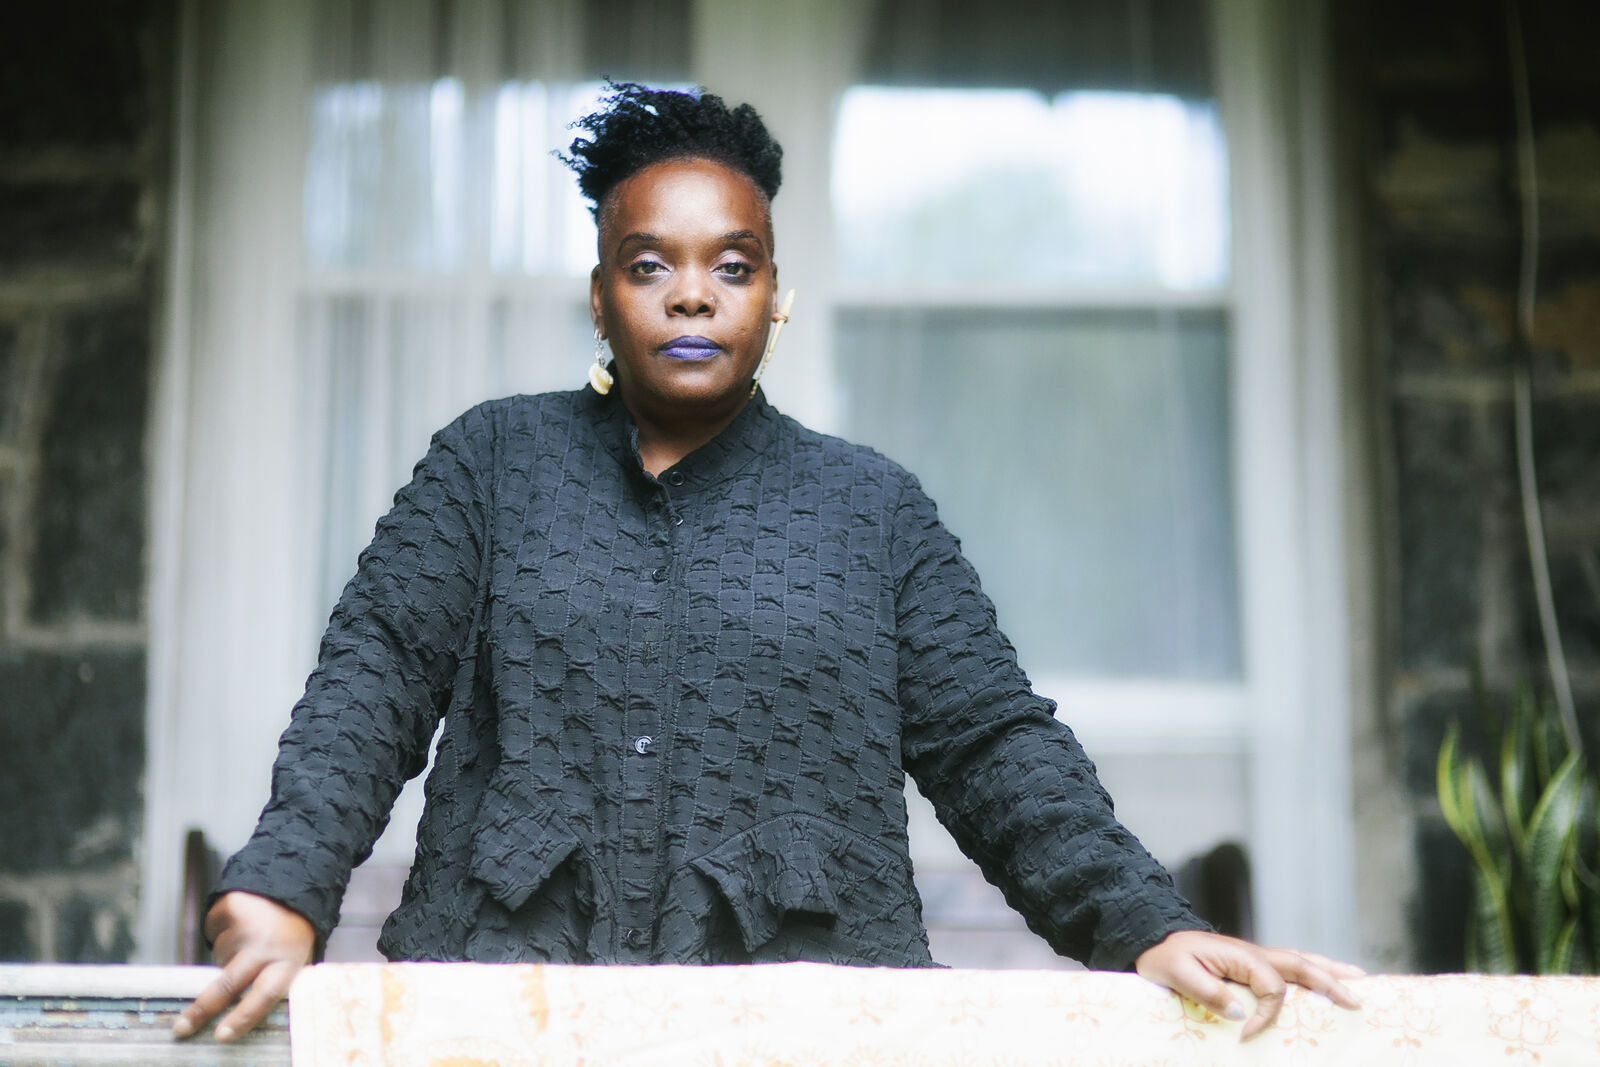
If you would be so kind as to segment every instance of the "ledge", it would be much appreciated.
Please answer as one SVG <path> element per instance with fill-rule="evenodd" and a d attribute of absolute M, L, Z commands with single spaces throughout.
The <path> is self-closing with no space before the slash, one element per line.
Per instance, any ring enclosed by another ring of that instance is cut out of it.
<path fill-rule="evenodd" d="M 1452 1067 L 1522 1064 L 1556 1067 L 1600 1063 L 1600 980 L 1585 978 L 1375 976 L 1350 983 L 1365 1004 L 1359 1012 L 1337 1008 L 1324 997 L 1291 988 L 1278 1023 L 1247 1044 L 1240 1044 L 1241 1023 L 1224 1020 L 1132 974 L 1048 971 L 904 970 L 797 963 L 734 967 L 576 967 L 411 963 L 323 966 L 304 970 L 294 986 L 296 1067 L 345 1067 L 349 1064 L 645 1065 L 915 1064 L 919 1067 L 973 1067 L 1069 1063 L 1081 1067 L 1176 1063 L 1192 1067 L 1448 1064 Z"/>
<path fill-rule="evenodd" d="M 175 1014 L 220 972 L 215 967 L 147 967 L 104 965 L 6 965 L 0 965 L 0 1064 L 141 1064 L 287 1065 L 290 1061 L 287 1009 L 279 1007 L 260 1028 L 235 1044 L 221 1045 L 205 1035 L 184 1042 L 174 1041 L 169 1030 Z"/>
<path fill-rule="evenodd" d="M 1291 990 L 1278 1024 L 1245 1046 L 1238 1042 L 1239 1028 L 1133 975 L 1095 972 L 903 970 L 795 964 L 734 967 L 597 967 L 453 964 L 325 964 L 302 971 L 293 989 L 295 1028 L 291 1039 L 286 1009 L 278 1009 L 261 1030 L 233 1045 L 219 1045 L 206 1033 L 179 1043 L 168 1034 L 173 1015 L 218 972 L 208 967 L 0 965 L 0 1064 L 289 1064 L 302 1067 L 465 1064 L 669 1064 L 894 1063 L 969 1065 L 1071 1062 L 1086 1066 L 1172 1061 L 1191 1066 L 1450 1063 L 1451 1067 L 1593 1065 L 1600 1056 L 1600 978 L 1379 975 L 1351 982 L 1365 1006 L 1349 1013 L 1304 990 Z"/>

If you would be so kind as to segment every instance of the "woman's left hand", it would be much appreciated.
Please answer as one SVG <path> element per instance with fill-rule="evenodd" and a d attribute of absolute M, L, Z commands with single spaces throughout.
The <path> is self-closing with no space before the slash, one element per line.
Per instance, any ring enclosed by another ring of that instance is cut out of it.
<path fill-rule="evenodd" d="M 1245 1020 L 1245 1009 L 1227 982 L 1247 986 L 1257 999 L 1256 1013 L 1245 1023 L 1240 1040 L 1249 1040 L 1275 1020 L 1282 1006 L 1288 982 L 1327 996 L 1335 1003 L 1349 1009 L 1360 1008 L 1360 1001 L 1339 979 L 1359 977 L 1366 973 L 1359 968 L 1312 953 L 1264 948 L 1233 937 L 1202 931 L 1177 931 L 1144 952 L 1136 959 L 1136 971 L 1147 979 L 1167 987 L 1228 1019 Z"/>

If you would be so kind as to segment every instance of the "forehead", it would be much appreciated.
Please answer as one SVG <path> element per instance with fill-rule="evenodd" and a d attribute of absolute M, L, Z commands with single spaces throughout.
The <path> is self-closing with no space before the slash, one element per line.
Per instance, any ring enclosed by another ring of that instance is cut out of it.
<path fill-rule="evenodd" d="M 605 201 L 599 219 L 602 250 L 611 241 L 639 231 L 667 238 L 725 234 L 743 230 L 753 231 L 771 245 L 770 209 L 766 198 L 746 174 L 712 160 L 693 158 L 653 163 L 617 185 Z"/>

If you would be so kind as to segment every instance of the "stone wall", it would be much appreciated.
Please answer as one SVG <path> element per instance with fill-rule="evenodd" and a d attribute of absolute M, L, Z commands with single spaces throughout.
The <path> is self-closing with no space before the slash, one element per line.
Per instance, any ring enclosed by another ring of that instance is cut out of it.
<path fill-rule="evenodd" d="M 1417 875 L 1411 922 L 1417 970 L 1461 968 L 1469 876 L 1464 853 L 1438 815 L 1433 762 L 1449 721 L 1478 722 L 1472 672 L 1480 667 L 1497 702 L 1521 682 L 1548 685 L 1518 490 L 1509 375 L 1518 351 L 1514 321 L 1522 240 L 1512 84 L 1505 5 L 1498 0 L 1428 0 L 1396 5 L 1362 4 L 1350 56 L 1361 98 L 1369 319 L 1382 464 L 1380 504 L 1387 550 L 1384 688 L 1393 770 L 1409 800 Z M 1588 0 L 1521 2 L 1537 152 L 1540 226 L 1537 300 L 1532 341 L 1535 449 L 1558 613 L 1582 719 L 1592 727 L 1600 708 L 1600 65 L 1594 61 L 1600 8 Z"/>
<path fill-rule="evenodd" d="M 59 0 L 0 6 L 0 38 L 9 44 L 0 71 L 0 960 L 122 961 L 130 955 L 137 898 L 136 852 L 142 816 L 149 399 L 160 306 L 172 58 L 172 8 L 163 0 Z"/>

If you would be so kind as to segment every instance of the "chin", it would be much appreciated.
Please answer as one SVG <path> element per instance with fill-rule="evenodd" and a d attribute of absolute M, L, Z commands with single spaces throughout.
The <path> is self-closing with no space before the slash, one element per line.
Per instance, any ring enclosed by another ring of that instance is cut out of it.
<path fill-rule="evenodd" d="M 742 395 L 749 395 L 751 375 L 729 373 L 731 369 L 725 362 L 720 367 L 717 360 L 708 360 L 705 364 L 671 368 L 667 373 L 650 376 L 643 384 L 662 399 L 691 406 L 714 405 Z"/>
<path fill-rule="evenodd" d="M 746 379 L 742 384 L 722 382 L 707 383 L 664 388 L 660 393 L 663 399 L 673 404 L 687 408 L 696 407 L 719 407 L 737 399 L 748 396 L 750 383 Z"/>

